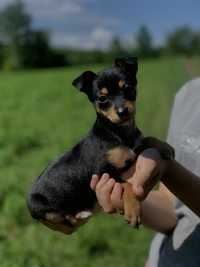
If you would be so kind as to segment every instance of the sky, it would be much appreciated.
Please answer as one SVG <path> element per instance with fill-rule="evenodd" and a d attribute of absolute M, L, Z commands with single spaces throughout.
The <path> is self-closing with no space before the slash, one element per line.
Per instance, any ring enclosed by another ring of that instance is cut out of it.
<path fill-rule="evenodd" d="M 69 46 L 75 48 L 90 49 L 95 48 L 106 49 L 114 36 L 121 36 L 125 45 L 132 43 L 139 27 L 144 24 L 148 26 L 152 34 L 156 44 L 162 43 L 165 38 L 166 34 L 172 31 L 179 26 L 188 25 L 195 29 L 200 31 L 200 0 L 121 0 L 123 1 L 115 0 L 24 0 L 28 12 L 32 15 L 34 28 L 47 30 L 50 34 L 52 44 L 56 46 L 63 47 Z M 0 0 L 0 9 L 9 3 L 15 0 Z"/>

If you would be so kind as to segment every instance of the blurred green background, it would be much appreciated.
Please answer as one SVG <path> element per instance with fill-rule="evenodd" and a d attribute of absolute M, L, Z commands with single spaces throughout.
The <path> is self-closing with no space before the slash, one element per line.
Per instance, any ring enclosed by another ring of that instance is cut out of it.
<path fill-rule="evenodd" d="M 131 229 L 119 216 L 100 215 L 96 216 L 76 233 L 70 236 L 66 236 L 49 230 L 31 219 L 26 206 L 26 195 L 33 181 L 50 160 L 54 159 L 77 142 L 85 135 L 94 122 L 95 114 L 92 107 L 85 96 L 72 87 L 71 83 L 73 79 L 86 69 L 98 70 L 107 66 L 97 65 L 95 66 L 83 66 L 39 71 L 35 70 L 10 73 L 6 72 L 0 73 L 0 81 L 1 85 L 0 94 L 1 101 L 0 110 L 0 166 L 1 170 L 0 199 L 0 267 L 7 267 L 15 266 L 20 267 L 47 267 L 62 266 L 75 267 L 94 266 L 98 267 L 107 266 L 111 267 L 118 266 L 143 266 L 147 253 L 152 233 L 148 230 L 142 229 L 138 231 Z M 182 86 L 184 82 L 197 75 L 199 70 L 199 61 L 197 57 L 189 60 L 183 57 L 146 60 L 139 62 L 139 83 L 138 88 L 139 96 L 137 104 L 137 125 L 147 134 L 165 138 L 173 97 L 178 88 Z"/>

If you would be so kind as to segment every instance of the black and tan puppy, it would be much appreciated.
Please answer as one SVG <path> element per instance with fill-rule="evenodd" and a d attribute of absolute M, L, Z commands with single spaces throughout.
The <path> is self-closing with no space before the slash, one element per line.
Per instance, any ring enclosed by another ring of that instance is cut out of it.
<path fill-rule="evenodd" d="M 137 58 L 123 58 L 121 59 L 116 59 L 114 66 L 97 74 L 90 71 L 84 72 L 81 76 L 74 80 L 73 85 L 88 96 L 90 102 L 94 105 L 97 116 L 96 121 L 89 134 L 74 147 L 48 166 L 38 178 L 33 186 L 29 196 L 28 205 L 31 213 L 34 218 L 42 221 L 46 220 L 52 223 L 57 221 L 57 218 L 66 218 L 66 215 L 87 214 L 86 212 L 94 210 L 96 203 L 96 197 L 94 193 L 90 188 L 90 181 L 93 174 L 100 174 L 107 173 L 123 184 L 124 188 L 124 210 L 125 218 L 134 226 L 138 224 L 139 218 L 139 206 L 138 202 L 134 197 L 130 185 L 123 178 L 123 173 L 130 169 L 133 164 L 135 157 L 133 150 L 140 137 L 140 132 L 135 125 L 136 93 L 137 80 L 136 75 L 138 69 Z"/>

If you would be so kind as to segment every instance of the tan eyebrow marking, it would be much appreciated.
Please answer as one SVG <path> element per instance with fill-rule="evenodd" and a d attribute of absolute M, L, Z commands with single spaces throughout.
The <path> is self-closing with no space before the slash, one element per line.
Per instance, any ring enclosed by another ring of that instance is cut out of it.
<path fill-rule="evenodd" d="M 125 84 L 125 81 L 124 80 L 120 80 L 118 84 L 121 89 L 122 89 Z"/>
<path fill-rule="evenodd" d="M 129 112 L 131 112 L 135 111 L 136 107 L 136 102 L 134 101 L 127 100 L 126 99 L 125 104 L 124 106 L 128 108 Z"/>
<path fill-rule="evenodd" d="M 102 95 L 107 95 L 108 93 L 108 89 L 105 87 L 101 89 L 100 92 Z"/>

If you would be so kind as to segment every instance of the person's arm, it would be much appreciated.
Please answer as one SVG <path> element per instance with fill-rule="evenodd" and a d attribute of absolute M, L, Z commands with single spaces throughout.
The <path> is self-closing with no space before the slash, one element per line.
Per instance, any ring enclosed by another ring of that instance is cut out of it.
<path fill-rule="evenodd" d="M 200 177 L 196 176 L 195 174 L 188 170 L 176 161 L 172 160 L 168 162 L 163 175 L 162 181 L 169 190 L 173 193 L 185 204 L 194 212 L 199 216 L 200 216 L 200 200 L 199 202 L 200 196 Z"/>
<path fill-rule="evenodd" d="M 151 191 L 145 200 L 141 202 L 141 223 L 145 226 L 152 229 L 152 230 L 165 233 L 168 232 L 174 228 L 176 224 L 176 215 L 173 206 L 173 196 L 167 189 L 162 183 L 158 191 Z M 123 188 L 120 184 L 115 182 L 114 179 L 110 178 L 108 174 L 104 174 L 101 178 L 95 175 L 93 177 L 91 181 L 91 187 L 96 193 L 99 204 L 106 213 L 113 213 L 123 210 Z"/>
<path fill-rule="evenodd" d="M 130 179 L 133 186 L 133 190 L 136 195 L 141 198 L 144 199 L 152 189 L 159 179 L 164 185 L 186 205 L 194 212 L 200 217 L 200 206 L 199 202 L 200 190 L 200 177 L 188 170 L 175 160 L 173 159 L 166 160 L 161 156 L 166 149 L 167 143 L 161 141 L 155 138 L 151 138 L 148 145 L 154 147 L 144 150 L 138 157 L 136 164 L 136 169 L 131 178 Z"/>
<path fill-rule="evenodd" d="M 198 215 L 200 216 L 200 206 L 199 202 L 200 188 L 200 178 L 182 166 L 174 160 L 166 160 L 162 158 L 158 152 L 162 149 L 162 142 L 158 140 L 158 150 L 151 148 L 144 150 L 138 157 L 131 174 L 130 172 L 128 181 L 132 184 L 134 193 L 142 201 L 142 223 L 147 226 L 155 230 L 162 232 L 170 231 L 176 224 L 176 217 L 172 202 L 172 195 L 169 190 L 181 200 L 185 204 Z M 123 208 L 123 203 L 122 199 L 123 190 L 119 183 L 115 183 L 114 179 L 110 179 L 107 175 L 107 178 L 101 179 L 99 181 L 98 177 L 92 179 L 91 186 L 96 192 L 99 203 L 107 213 Z M 160 191 L 151 191 L 155 185 L 160 179 L 166 187 L 162 185 Z M 166 147 L 166 143 L 164 143 L 164 147 Z M 154 147 L 155 145 L 155 138 L 154 140 Z"/>
<path fill-rule="evenodd" d="M 161 183 L 158 191 L 151 191 L 148 195 L 145 200 L 141 202 L 141 220 L 143 225 L 155 231 L 164 233 L 168 232 L 174 228 L 176 226 L 177 220 L 173 204 L 174 200 L 174 195 Z"/>

